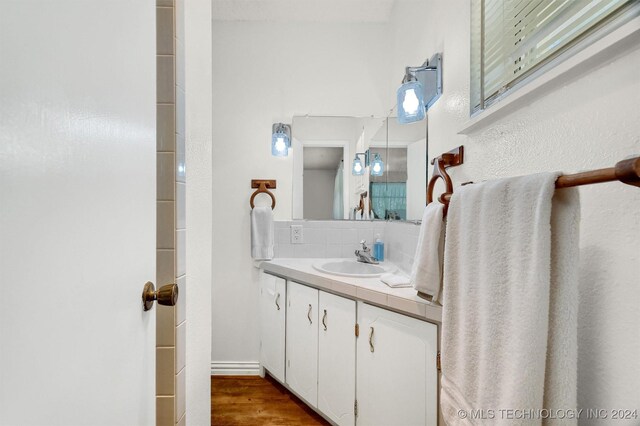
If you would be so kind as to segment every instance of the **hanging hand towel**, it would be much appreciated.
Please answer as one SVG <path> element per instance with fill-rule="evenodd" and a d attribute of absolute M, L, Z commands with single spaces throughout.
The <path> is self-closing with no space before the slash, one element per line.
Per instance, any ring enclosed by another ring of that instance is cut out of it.
<path fill-rule="evenodd" d="M 274 232 L 273 213 L 272 208 L 268 206 L 256 207 L 251 210 L 251 231 L 252 257 L 256 260 L 269 260 L 273 258 L 274 252 L 273 248 L 274 244 Z"/>
<path fill-rule="evenodd" d="M 577 409 L 577 289 L 579 202 L 577 191 L 564 189 L 554 197 L 556 173 L 541 174 L 493 181 L 461 187 L 452 197 L 447 220 L 443 295 L 441 408 L 447 426 L 477 424 L 459 414 L 495 410 L 491 424 L 543 424 L 539 415 L 515 422 L 503 416 L 504 410 L 562 410 Z M 546 420 L 545 424 L 577 424 L 576 419 Z"/>
<path fill-rule="evenodd" d="M 417 291 L 431 295 L 433 300 L 438 300 L 442 279 L 441 268 L 442 270 L 442 256 L 444 240 L 443 229 L 443 217 L 444 207 L 441 203 L 433 202 L 427 205 L 424 211 L 414 260 L 411 273 L 411 284 Z"/>

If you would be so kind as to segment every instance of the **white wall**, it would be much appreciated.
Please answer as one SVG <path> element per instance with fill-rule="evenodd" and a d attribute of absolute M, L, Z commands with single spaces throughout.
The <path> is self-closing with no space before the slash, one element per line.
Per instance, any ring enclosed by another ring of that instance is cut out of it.
<path fill-rule="evenodd" d="M 177 33 L 184 32 L 185 38 L 184 52 L 185 70 L 176 69 L 177 74 L 184 72 L 185 87 L 186 149 L 187 178 L 186 195 L 186 219 L 188 230 L 186 241 L 186 261 L 189 272 L 186 294 L 179 295 L 186 298 L 187 307 L 186 352 L 186 422 L 190 425 L 210 424 L 210 402 L 211 304 L 212 212 L 212 103 L 211 22 L 211 2 L 207 0 L 176 0 L 177 14 L 184 12 L 184 16 L 177 15 L 176 26 L 185 24 L 184 29 L 177 28 Z"/>
<path fill-rule="evenodd" d="M 409 63 L 417 64 L 435 52 L 442 52 L 444 60 L 444 94 L 429 113 L 429 156 L 434 157 L 463 143 L 465 147 L 465 164 L 450 173 L 455 183 L 554 170 L 569 172 L 612 166 L 620 159 L 640 152 L 640 110 L 637 105 L 640 92 L 640 53 L 637 32 L 635 45 L 612 58 L 585 70 L 581 75 L 551 91 L 541 91 L 529 98 L 526 104 L 498 121 L 468 136 L 456 134 L 469 117 L 469 2 L 465 0 L 428 1 L 427 13 L 413 13 L 411 19 L 420 19 L 421 26 L 409 25 L 402 10 L 406 2 L 396 8 L 397 16 L 403 16 L 402 38 L 396 43 L 394 69 L 400 70 Z M 579 320 L 579 406 L 587 408 L 638 408 L 640 389 L 640 334 L 637 330 L 640 314 L 637 303 L 640 298 L 640 251 L 638 247 L 640 236 L 640 190 L 620 182 L 580 188 L 582 203 Z M 415 40 L 412 53 L 404 44 L 405 39 Z"/>
<path fill-rule="evenodd" d="M 280 220 L 291 219 L 292 155 L 286 158 L 272 157 L 270 153 L 271 124 L 278 121 L 289 122 L 294 115 L 343 115 L 347 116 L 382 115 L 392 104 L 382 96 L 387 74 L 380 71 L 388 66 L 389 37 L 387 24 L 362 24 L 219 22 L 213 21 L 213 198 L 214 202 L 213 225 L 214 250 L 213 259 L 212 314 L 213 362 L 254 362 L 258 361 L 258 318 L 257 269 L 253 268 L 250 256 L 250 180 L 254 178 L 277 179 L 275 218 Z M 267 203 L 265 199 L 257 199 L 256 203 Z"/>

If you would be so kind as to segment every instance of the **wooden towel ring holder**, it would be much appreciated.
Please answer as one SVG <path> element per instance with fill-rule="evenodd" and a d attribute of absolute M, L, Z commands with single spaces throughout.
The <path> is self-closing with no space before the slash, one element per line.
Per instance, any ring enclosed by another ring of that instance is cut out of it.
<path fill-rule="evenodd" d="M 272 211 L 275 207 L 276 203 L 276 199 L 274 194 L 266 188 L 276 189 L 276 180 L 262 180 L 252 179 L 251 182 L 251 188 L 257 188 L 257 190 L 251 195 L 250 200 L 250 205 L 252 209 L 255 208 L 254 201 L 255 197 L 260 193 L 264 193 L 270 196 L 272 201 L 271 205 Z"/>
<path fill-rule="evenodd" d="M 453 184 L 451 179 L 446 170 L 448 168 L 458 166 L 463 164 L 463 159 L 464 147 L 460 146 L 432 160 L 431 163 L 434 167 L 432 176 L 428 184 L 427 191 L 427 204 L 433 202 L 433 191 L 437 180 L 442 179 L 446 187 L 446 192 L 442 193 L 438 198 L 438 201 L 444 205 L 444 213 L 446 216 L 450 197 L 453 192 Z"/>

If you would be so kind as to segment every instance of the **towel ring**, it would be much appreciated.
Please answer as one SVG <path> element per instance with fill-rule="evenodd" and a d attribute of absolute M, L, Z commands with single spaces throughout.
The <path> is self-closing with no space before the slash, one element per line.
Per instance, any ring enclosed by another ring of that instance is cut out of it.
<path fill-rule="evenodd" d="M 433 202 L 433 192 L 435 184 L 438 179 L 442 179 L 446 187 L 446 192 L 441 195 L 438 200 L 444 204 L 448 203 L 443 198 L 444 194 L 449 194 L 453 193 L 453 185 L 452 181 L 450 177 L 445 170 L 444 161 L 443 157 L 452 155 L 450 154 L 443 154 L 442 156 L 432 160 L 432 163 L 434 166 L 433 174 L 428 184 L 427 195 L 427 203 Z"/>
<path fill-rule="evenodd" d="M 252 209 L 255 208 L 254 200 L 257 195 L 261 193 L 264 193 L 270 196 L 272 201 L 271 206 L 272 210 L 275 209 L 276 201 L 275 195 L 270 191 L 266 188 L 276 188 L 276 180 L 251 180 L 251 188 L 259 188 L 250 196 L 250 205 Z"/>
<path fill-rule="evenodd" d="M 463 146 L 459 146 L 453 150 L 443 154 L 439 157 L 433 159 L 431 162 L 434 166 L 433 174 L 428 184 L 427 191 L 427 204 L 433 202 L 433 191 L 437 180 L 442 179 L 446 187 L 446 192 L 442 193 L 437 200 L 445 206 L 445 215 L 447 210 L 449 201 L 448 200 L 453 192 L 453 184 L 451 179 L 446 170 L 447 168 L 457 166 L 463 164 Z"/>

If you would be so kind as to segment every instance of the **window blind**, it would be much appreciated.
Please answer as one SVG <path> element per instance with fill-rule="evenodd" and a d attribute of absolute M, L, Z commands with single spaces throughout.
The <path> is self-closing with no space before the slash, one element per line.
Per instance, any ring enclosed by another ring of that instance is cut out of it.
<path fill-rule="evenodd" d="M 532 73 L 548 60 L 560 54 L 592 29 L 613 16 L 625 6 L 638 0 L 472 0 L 471 7 L 471 100 L 472 112 L 482 109 L 493 102 L 516 83 Z"/>

